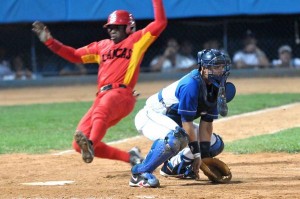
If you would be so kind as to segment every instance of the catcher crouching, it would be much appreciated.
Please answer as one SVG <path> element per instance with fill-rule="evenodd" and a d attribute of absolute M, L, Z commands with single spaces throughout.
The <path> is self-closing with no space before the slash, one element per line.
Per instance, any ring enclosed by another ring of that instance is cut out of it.
<path fill-rule="evenodd" d="M 224 143 L 220 135 L 213 133 L 213 121 L 219 117 L 217 115 L 226 116 L 228 112 L 227 103 L 234 98 L 236 91 L 234 84 L 227 81 L 231 65 L 231 61 L 228 55 L 216 49 L 206 49 L 198 52 L 198 64 L 199 68 L 192 71 L 183 77 L 148 98 L 144 107 L 137 114 L 135 118 L 135 125 L 138 131 L 148 138 L 153 141 L 152 146 L 143 162 L 134 166 L 131 168 L 132 176 L 128 185 L 134 187 L 160 187 L 159 179 L 152 172 L 163 163 L 160 174 L 166 177 L 189 178 L 199 180 L 199 171 L 202 170 L 209 180 L 215 183 L 227 183 L 231 180 L 232 176 L 230 169 L 225 163 L 215 157 L 223 151 L 224 147 Z M 199 118 L 199 122 L 194 122 Z"/>

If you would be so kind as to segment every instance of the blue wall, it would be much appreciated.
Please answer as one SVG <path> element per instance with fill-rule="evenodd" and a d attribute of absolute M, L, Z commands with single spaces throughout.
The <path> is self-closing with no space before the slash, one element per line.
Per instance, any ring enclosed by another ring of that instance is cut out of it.
<path fill-rule="evenodd" d="M 0 0 L 0 24 L 14 23 L 31 22 L 38 20 L 45 22 L 58 22 L 106 20 L 107 16 L 113 11 L 119 9 L 124 9 L 133 13 L 136 19 L 149 19 L 153 18 L 153 10 L 151 0 L 49 0 Z M 164 0 L 164 4 L 166 9 L 168 19 L 201 17 L 224 16 L 251 15 L 285 14 L 300 14 L 300 4 L 299 0 Z"/>

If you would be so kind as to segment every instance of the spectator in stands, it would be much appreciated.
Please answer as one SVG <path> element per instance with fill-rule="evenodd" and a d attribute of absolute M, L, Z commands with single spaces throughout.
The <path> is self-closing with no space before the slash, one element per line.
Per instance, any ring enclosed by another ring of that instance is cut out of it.
<path fill-rule="evenodd" d="M 257 45 L 257 40 L 254 35 L 251 31 L 247 31 L 246 35 L 243 41 L 243 49 L 235 53 L 233 57 L 233 63 L 234 65 L 237 69 L 250 68 L 256 69 L 261 68 L 266 68 L 270 66 L 269 61 L 266 55 Z"/>
<path fill-rule="evenodd" d="M 87 74 L 87 70 L 84 64 L 78 63 L 74 64 L 69 64 L 65 65 L 65 67 L 60 70 L 59 75 L 65 76 L 80 75 L 85 75 Z"/>
<path fill-rule="evenodd" d="M 10 57 L 12 58 L 8 58 L 6 55 L 6 50 L 4 46 L 0 44 L 0 79 L 5 80 L 12 80 L 19 79 L 23 80 L 27 79 L 31 79 L 35 77 L 32 73 L 30 69 L 26 67 L 26 65 L 24 61 L 24 55 L 21 53 L 20 53 L 16 55 Z"/>
<path fill-rule="evenodd" d="M 185 69 L 185 70 L 189 71 L 194 68 L 198 68 L 197 63 L 197 61 L 195 57 L 194 56 L 195 53 L 193 53 L 194 49 L 194 47 L 191 41 L 187 40 L 184 40 L 180 46 L 180 50 L 179 53 L 183 56 L 185 56 L 189 61 L 188 65 L 190 65 L 189 68 Z"/>
<path fill-rule="evenodd" d="M 213 38 L 214 39 L 207 40 L 207 41 L 203 43 L 203 49 L 214 49 L 221 50 L 221 46 L 219 41 L 218 40 Z"/>
<path fill-rule="evenodd" d="M 12 71 L 10 62 L 9 58 L 6 57 L 6 48 L 4 46 L 0 44 L 0 79 L 3 80 L 12 79 L 14 75 L 13 71 Z"/>
<path fill-rule="evenodd" d="M 274 59 L 272 62 L 272 67 L 277 68 L 300 68 L 300 58 L 293 58 L 292 52 L 292 48 L 288 45 L 282 45 L 278 50 L 278 59 Z"/>
<path fill-rule="evenodd" d="M 185 70 L 189 71 L 190 69 L 194 67 L 197 62 L 195 58 L 188 56 L 180 54 L 180 52 L 179 54 L 180 46 L 178 42 L 175 38 L 172 38 L 168 39 L 166 47 L 163 54 L 156 57 L 151 61 L 150 66 L 150 70 L 154 72 L 159 72 L 157 71 L 166 72 L 185 71 Z M 185 46 L 183 50 L 184 51 L 186 50 L 186 46 Z M 185 45 L 188 43 L 184 44 Z"/>
<path fill-rule="evenodd" d="M 19 79 L 23 80 L 27 79 L 31 79 L 35 78 L 35 77 L 32 72 L 26 65 L 24 61 L 24 55 L 21 52 L 12 59 L 12 68 L 14 69 L 15 75 L 15 79 Z"/>
<path fill-rule="evenodd" d="M 229 55 L 229 54 L 221 45 L 221 44 L 218 39 L 214 38 L 213 38 L 211 39 L 210 39 L 203 43 L 203 49 L 215 49 L 219 50 L 224 53 Z"/>

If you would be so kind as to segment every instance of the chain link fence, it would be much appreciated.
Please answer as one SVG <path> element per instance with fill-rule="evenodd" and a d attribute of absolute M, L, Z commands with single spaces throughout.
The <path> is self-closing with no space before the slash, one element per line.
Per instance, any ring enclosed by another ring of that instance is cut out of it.
<path fill-rule="evenodd" d="M 242 48 L 242 40 L 247 30 L 251 30 L 258 41 L 258 45 L 266 54 L 270 61 L 278 57 L 278 49 L 282 44 L 287 44 L 292 47 L 294 57 L 300 57 L 299 22 L 300 15 L 275 15 L 273 16 L 245 16 L 225 18 L 205 18 L 185 19 L 169 20 L 167 28 L 149 49 L 146 54 L 142 63 L 142 68 L 147 68 L 152 58 L 157 55 L 163 52 L 166 41 L 172 37 L 177 39 L 179 43 L 188 40 L 192 42 L 193 46 L 193 53 L 196 59 L 197 52 L 203 49 L 207 41 L 211 41 L 218 42 L 220 48 L 224 49 L 232 57 L 235 52 Z M 31 24 L 11 24 L 9 25 L 0 25 L 0 46 L 6 49 L 6 57 L 11 58 L 17 55 L 21 55 L 24 62 L 24 66 L 41 76 L 56 76 L 64 68 L 73 65 L 49 51 L 38 39 L 31 31 Z M 53 36 L 65 44 L 77 48 L 98 40 L 108 37 L 106 30 L 102 28 L 104 21 L 96 22 L 49 23 L 46 24 L 49 28 Z M 85 66 L 88 70 L 88 74 L 96 74 L 98 69 L 97 64 L 90 64 Z M 147 20 L 137 20 L 137 30 L 144 27 L 151 21 Z"/>

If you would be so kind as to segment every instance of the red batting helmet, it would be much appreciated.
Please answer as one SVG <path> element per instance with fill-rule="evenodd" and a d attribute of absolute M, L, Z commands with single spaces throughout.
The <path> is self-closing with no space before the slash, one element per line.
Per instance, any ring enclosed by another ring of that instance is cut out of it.
<path fill-rule="evenodd" d="M 126 32 L 127 34 L 131 34 L 131 33 L 135 32 L 136 28 L 135 20 L 134 19 L 132 14 L 124 10 L 117 10 L 113 12 L 109 15 L 107 22 L 107 23 L 102 27 L 107 28 L 108 25 L 126 25 Z"/>

